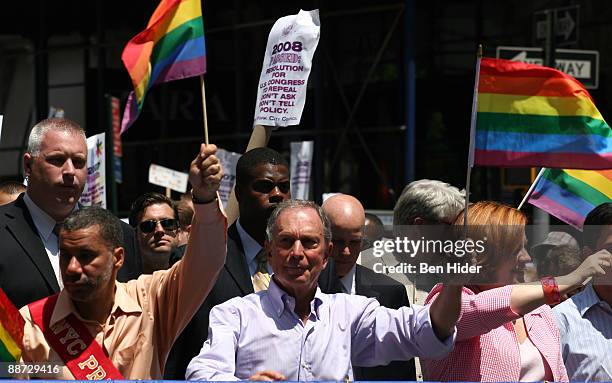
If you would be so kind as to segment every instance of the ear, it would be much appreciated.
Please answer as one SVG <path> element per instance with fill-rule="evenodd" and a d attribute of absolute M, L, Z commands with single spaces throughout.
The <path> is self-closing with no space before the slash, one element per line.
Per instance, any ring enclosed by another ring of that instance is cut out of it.
<path fill-rule="evenodd" d="M 271 242 L 270 242 L 266 239 L 264 242 L 264 249 L 267 254 L 268 259 L 269 261 L 272 256 L 272 246 Z"/>
<path fill-rule="evenodd" d="M 24 171 L 26 175 L 26 176 L 30 176 L 30 175 L 32 171 L 32 166 L 33 158 L 31 154 L 29 153 L 24 153 L 23 158 Z"/>
<path fill-rule="evenodd" d="M 329 258 L 332 253 L 333 248 L 333 244 L 330 240 L 330 244 L 329 242 L 326 249 L 326 252 L 324 253 L 323 268 L 326 268 Z"/>
<path fill-rule="evenodd" d="M 186 232 L 189 234 L 192 226 L 191 224 L 189 225 L 187 225 L 184 230 Z"/>
<path fill-rule="evenodd" d="M 120 269 L 124 263 L 125 257 L 125 251 L 123 247 L 116 247 L 113 251 L 113 265 L 116 270 Z"/>
<path fill-rule="evenodd" d="M 242 190 L 239 184 L 237 183 L 235 183 L 234 186 L 234 194 L 237 201 L 238 202 L 240 202 L 240 198 Z"/>

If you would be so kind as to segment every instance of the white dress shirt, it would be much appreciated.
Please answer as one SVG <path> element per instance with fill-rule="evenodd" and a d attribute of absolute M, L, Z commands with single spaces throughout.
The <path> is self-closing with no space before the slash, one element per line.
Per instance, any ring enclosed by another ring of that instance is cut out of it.
<path fill-rule="evenodd" d="M 353 265 L 353 266 L 348 273 L 344 276 L 340 278 L 340 281 L 344 290 L 344 293 L 355 295 L 356 293 L 355 281 L 356 265 Z"/>
<path fill-rule="evenodd" d="M 60 288 L 61 290 L 63 288 L 63 284 L 59 264 L 59 238 L 53 231 L 56 224 L 56 221 L 44 211 L 35 204 L 26 192 L 24 196 L 24 201 L 29 211 L 38 233 L 38 234 L 42 241 L 53 269 Z"/>

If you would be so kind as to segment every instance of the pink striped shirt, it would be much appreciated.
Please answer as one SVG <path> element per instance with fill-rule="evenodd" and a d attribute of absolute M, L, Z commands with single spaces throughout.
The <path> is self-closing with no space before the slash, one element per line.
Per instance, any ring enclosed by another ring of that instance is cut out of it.
<path fill-rule="evenodd" d="M 446 358 L 439 360 L 423 359 L 425 380 L 434 381 L 519 381 L 521 368 L 519 345 L 512 321 L 521 317 L 510 309 L 510 293 L 514 286 L 510 285 L 481 292 L 477 294 L 467 288 L 463 288 L 461 316 L 457 324 L 457 337 L 454 349 Z M 528 336 L 544 358 L 547 377 L 555 381 L 569 381 L 563 362 L 560 347 L 560 336 L 550 307 L 543 305 L 523 317 Z M 434 300 L 440 291 L 441 286 L 437 285 L 432 290 L 426 300 L 428 303 Z"/>

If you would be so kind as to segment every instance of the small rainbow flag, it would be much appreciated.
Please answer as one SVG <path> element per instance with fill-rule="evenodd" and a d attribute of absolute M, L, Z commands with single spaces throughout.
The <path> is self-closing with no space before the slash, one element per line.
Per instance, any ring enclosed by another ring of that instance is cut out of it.
<path fill-rule="evenodd" d="M 200 0 L 162 0 L 156 9 L 148 23 L 147 28 L 129 41 L 122 54 L 122 60 L 132 80 L 134 91 L 130 92 L 122 120 L 121 133 L 128 129 L 136 119 L 142 109 L 146 93 L 155 84 L 201 75 L 206 72 L 206 59 L 203 20 Z"/>
<path fill-rule="evenodd" d="M 537 182 L 528 202 L 567 223 L 581 230 L 586 217 L 591 210 L 602 203 L 612 201 L 612 170 L 595 171 L 591 170 L 545 169 Z"/>
<path fill-rule="evenodd" d="M 612 131 L 599 112 L 587 90 L 574 78 L 555 69 L 500 59 L 482 58 L 479 74 L 474 159 L 477 165 L 504 167 L 543 167 L 573 169 L 612 169 Z"/>
<path fill-rule="evenodd" d="M 22 347 L 23 333 L 25 321 L 19 312 L 5 294 L 3 290 L 0 287 L 0 361 L 5 362 L 14 362 L 19 361 L 22 351 Z"/>

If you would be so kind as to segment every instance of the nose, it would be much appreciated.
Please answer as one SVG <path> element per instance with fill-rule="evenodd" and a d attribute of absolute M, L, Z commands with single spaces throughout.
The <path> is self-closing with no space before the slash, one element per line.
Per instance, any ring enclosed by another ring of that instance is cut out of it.
<path fill-rule="evenodd" d="M 291 249 L 290 255 L 293 257 L 302 257 L 304 254 L 304 249 L 302 244 L 300 240 L 296 240 L 293 245 Z"/>
<path fill-rule="evenodd" d="M 160 221 L 157 221 L 155 227 L 155 234 L 162 233 L 162 234 L 166 232 L 162 226 Z"/>
<path fill-rule="evenodd" d="M 520 264 L 524 264 L 528 263 L 532 261 L 532 259 L 528 253 L 526 249 L 523 248 L 519 253 L 518 256 L 518 261 Z"/>
<path fill-rule="evenodd" d="M 71 257 L 66 267 L 66 274 L 81 274 L 82 270 L 80 262 L 75 258 L 77 257 Z"/>
<path fill-rule="evenodd" d="M 273 189 L 271 190 L 269 194 L 269 198 L 270 202 L 282 202 L 284 199 L 283 194 L 279 188 L 278 185 L 275 185 Z"/>
<path fill-rule="evenodd" d="M 70 158 L 65 161 L 63 166 L 62 169 L 62 175 L 66 181 L 72 182 L 74 179 L 76 173 L 76 169 L 71 159 Z"/>

